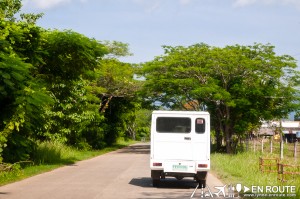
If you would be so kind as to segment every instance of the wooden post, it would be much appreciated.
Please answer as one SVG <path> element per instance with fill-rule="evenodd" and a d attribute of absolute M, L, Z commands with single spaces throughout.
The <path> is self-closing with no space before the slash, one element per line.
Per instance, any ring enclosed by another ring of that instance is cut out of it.
<path fill-rule="evenodd" d="M 261 144 L 261 150 L 263 154 L 264 148 L 264 141 L 262 137 Z"/>
<path fill-rule="evenodd" d="M 259 168 L 262 173 L 263 171 L 263 161 L 262 157 L 259 157 Z"/>
<path fill-rule="evenodd" d="M 254 152 L 256 152 L 256 143 L 254 138 L 253 141 Z"/>
<path fill-rule="evenodd" d="M 294 144 L 294 157 L 296 161 L 297 158 L 297 139 Z"/>
<path fill-rule="evenodd" d="M 284 143 L 283 139 L 281 139 L 280 146 L 280 158 L 282 161 L 283 157 L 283 147 Z"/>
<path fill-rule="evenodd" d="M 272 143 L 273 137 L 271 137 L 270 142 L 270 151 L 271 155 L 273 151 L 273 141 Z"/>
<path fill-rule="evenodd" d="M 278 173 L 278 181 L 279 179 L 282 183 L 283 181 L 283 165 L 278 163 L 277 162 L 278 167 L 277 165 Z"/>
<path fill-rule="evenodd" d="M 279 130 L 280 134 L 280 160 L 284 159 L 283 158 L 283 145 L 284 139 L 283 141 L 284 137 L 283 139 L 282 125 L 282 120 L 280 120 L 280 132 Z"/>

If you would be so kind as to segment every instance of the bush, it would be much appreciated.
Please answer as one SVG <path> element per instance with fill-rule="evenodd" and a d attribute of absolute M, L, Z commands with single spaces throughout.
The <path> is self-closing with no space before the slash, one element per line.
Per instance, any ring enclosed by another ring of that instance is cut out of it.
<path fill-rule="evenodd" d="M 24 136 L 17 132 L 12 132 L 7 138 L 7 147 L 4 148 L 3 153 L 3 162 L 13 163 L 21 161 L 25 161 L 30 160 L 33 154 L 36 147 L 36 143 L 32 140 Z"/>
<path fill-rule="evenodd" d="M 66 147 L 61 143 L 57 141 L 45 141 L 47 142 L 38 143 L 38 145 L 35 151 L 34 152 L 33 159 L 36 165 L 37 164 L 51 164 L 60 163 L 62 159 L 62 154 Z"/>

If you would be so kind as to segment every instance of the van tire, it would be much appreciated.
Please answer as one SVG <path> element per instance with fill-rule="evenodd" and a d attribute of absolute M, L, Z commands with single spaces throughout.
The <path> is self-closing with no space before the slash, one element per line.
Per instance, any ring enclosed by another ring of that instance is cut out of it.
<path fill-rule="evenodd" d="M 152 179 L 153 188 L 154 187 L 158 187 L 160 183 L 160 179 Z"/>
<path fill-rule="evenodd" d="M 201 188 L 205 188 L 206 186 L 206 180 L 199 180 L 198 182 L 199 184 L 200 189 Z"/>
<path fill-rule="evenodd" d="M 161 172 L 163 171 L 157 170 L 151 170 L 151 175 L 153 187 L 158 187 L 160 183 Z"/>
<path fill-rule="evenodd" d="M 196 180 L 199 184 L 200 189 L 201 188 L 205 188 L 206 186 L 206 181 L 207 173 L 206 171 L 204 172 L 197 172 L 196 179 Z"/>

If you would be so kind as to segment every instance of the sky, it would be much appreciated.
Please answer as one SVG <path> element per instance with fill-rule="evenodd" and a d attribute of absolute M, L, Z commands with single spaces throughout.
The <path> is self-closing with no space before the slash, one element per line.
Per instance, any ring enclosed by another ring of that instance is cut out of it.
<path fill-rule="evenodd" d="M 102 41 L 107 40 L 112 41 L 114 40 L 129 44 L 129 48 L 133 55 L 122 59 L 122 61 L 133 63 L 139 63 L 153 60 L 155 56 L 159 56 L 164 53 L 162 45 L 179 46 L 189 46 L 198 43 L 205 43 L 211 46 L 224 47 L 227 45 L 252 45 L 255 43 L 270 44 L 275 46 L 275 50 L 278 55 L 286 54 L 292 56 L 298 60 L 299 66 L 300 54 L 300 0 L 23 0 L 22 13 L 44 13 L 44 16 L 38 20 L 37 25 L 47 29 L 71 30 L 83 34 L 88 37 Z"/>

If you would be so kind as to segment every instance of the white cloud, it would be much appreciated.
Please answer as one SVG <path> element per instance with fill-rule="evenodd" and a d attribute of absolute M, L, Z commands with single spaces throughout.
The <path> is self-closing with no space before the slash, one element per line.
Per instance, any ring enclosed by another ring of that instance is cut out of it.
<path fill-rule="evenodd" d="M 248 6 L 254 4 L 275 5 L 273 4 L 280 5 L 284 5 L 297 6 L 295 7 L 300 8 L 300 1 L 298 0 L 234 0 L 233 6 L 236 7 L 243 7 Z"/>
<path fill-rule="evenodd" d="M 68 3 L 79 1 L 81 3 L 85 3 L 89 0 L 24 0 L 23 3 L 24 6 L 33 7 L 41 9 L 49 9 L 63 5 L 70 4 Z"/>
<path fill-rule="evenodd" d="M 179 3 L 183 5 L 186 5 L 190 3 L 192 1 L 190 0 L 179 0 Z"/>
<path fill-rule="evenodd" d="M 286 4 L 290 4 L 298 7 L 299 9 L 300 7 L 300 1 L 298 0 L 284 0 L 282 1 Z"/>
<path fill-rule="evenodd" d="M 145 8 L 146 12 L 154 12 L 154 11 L 159 9 L 165 4 L 166 0 L 131 0 L 135 3 L 141 5 Z M 178 5 L 182 5 L 184 6 L 189 4 L 193 1 L 191 0 L 178 0 L 175 2 L 180 4 Z M 175 1 L 173 0 L 168 0 L 169 3 L 173 3 Z"/>
<path fill-rule="evenodd" d="M 49 9 L 60 6 L 72 3 L 80 2 L 81 3 L 85 3 L 89 1 L 90 0 L 23 0 L 23 4 L 24 6 L 33 7 L 41 9 Z M 154 11 L 159 9 L 166 0 L 128 0 L 131 1 L 144 7 L 146 12 L 154 12 Z M 193 1 L 191 0 L 175 0 L 181 5 L 187 5 L 191 3 Z M 173 0 L 170 0 L 168 1 L 173 3 Z"/>
<path fill-rule="evenodd" d="M 152 13 L 160 9 L 165 6 L 166 6 L 166 0 L 133 0 L 134 2 L 140 4 L 138 5 L 142 5 L 147 13 Z M 176 3 L 182 6 L 185 6 L 191 3 L 192 0 L 177 0 L 177 2 Z M 174 3 L 174 0 L 169 0 L 168 3 Z"/>
<path fill-rule="evenodd" d="M 232 4 L 236 7 L 244 7 L 255 3 L 257 0 L 234 0 L 236 1 Z"/>
<path fill-rule="evenodd" d="M 134 3 L 138 4 L 143 7 L 146 12 L 150 13 L 154 12 L 154 11 L 159 9 L 161 6 L 162 0 L 133 0 Z"/>
<path fill-rule="evenodd" d="M 32 0 L 32 3 L 37 7 L 43 9 L 47 9 L 62 5 L 62 4 L 66 4 L 71 2 L 71 0 Z"/>

